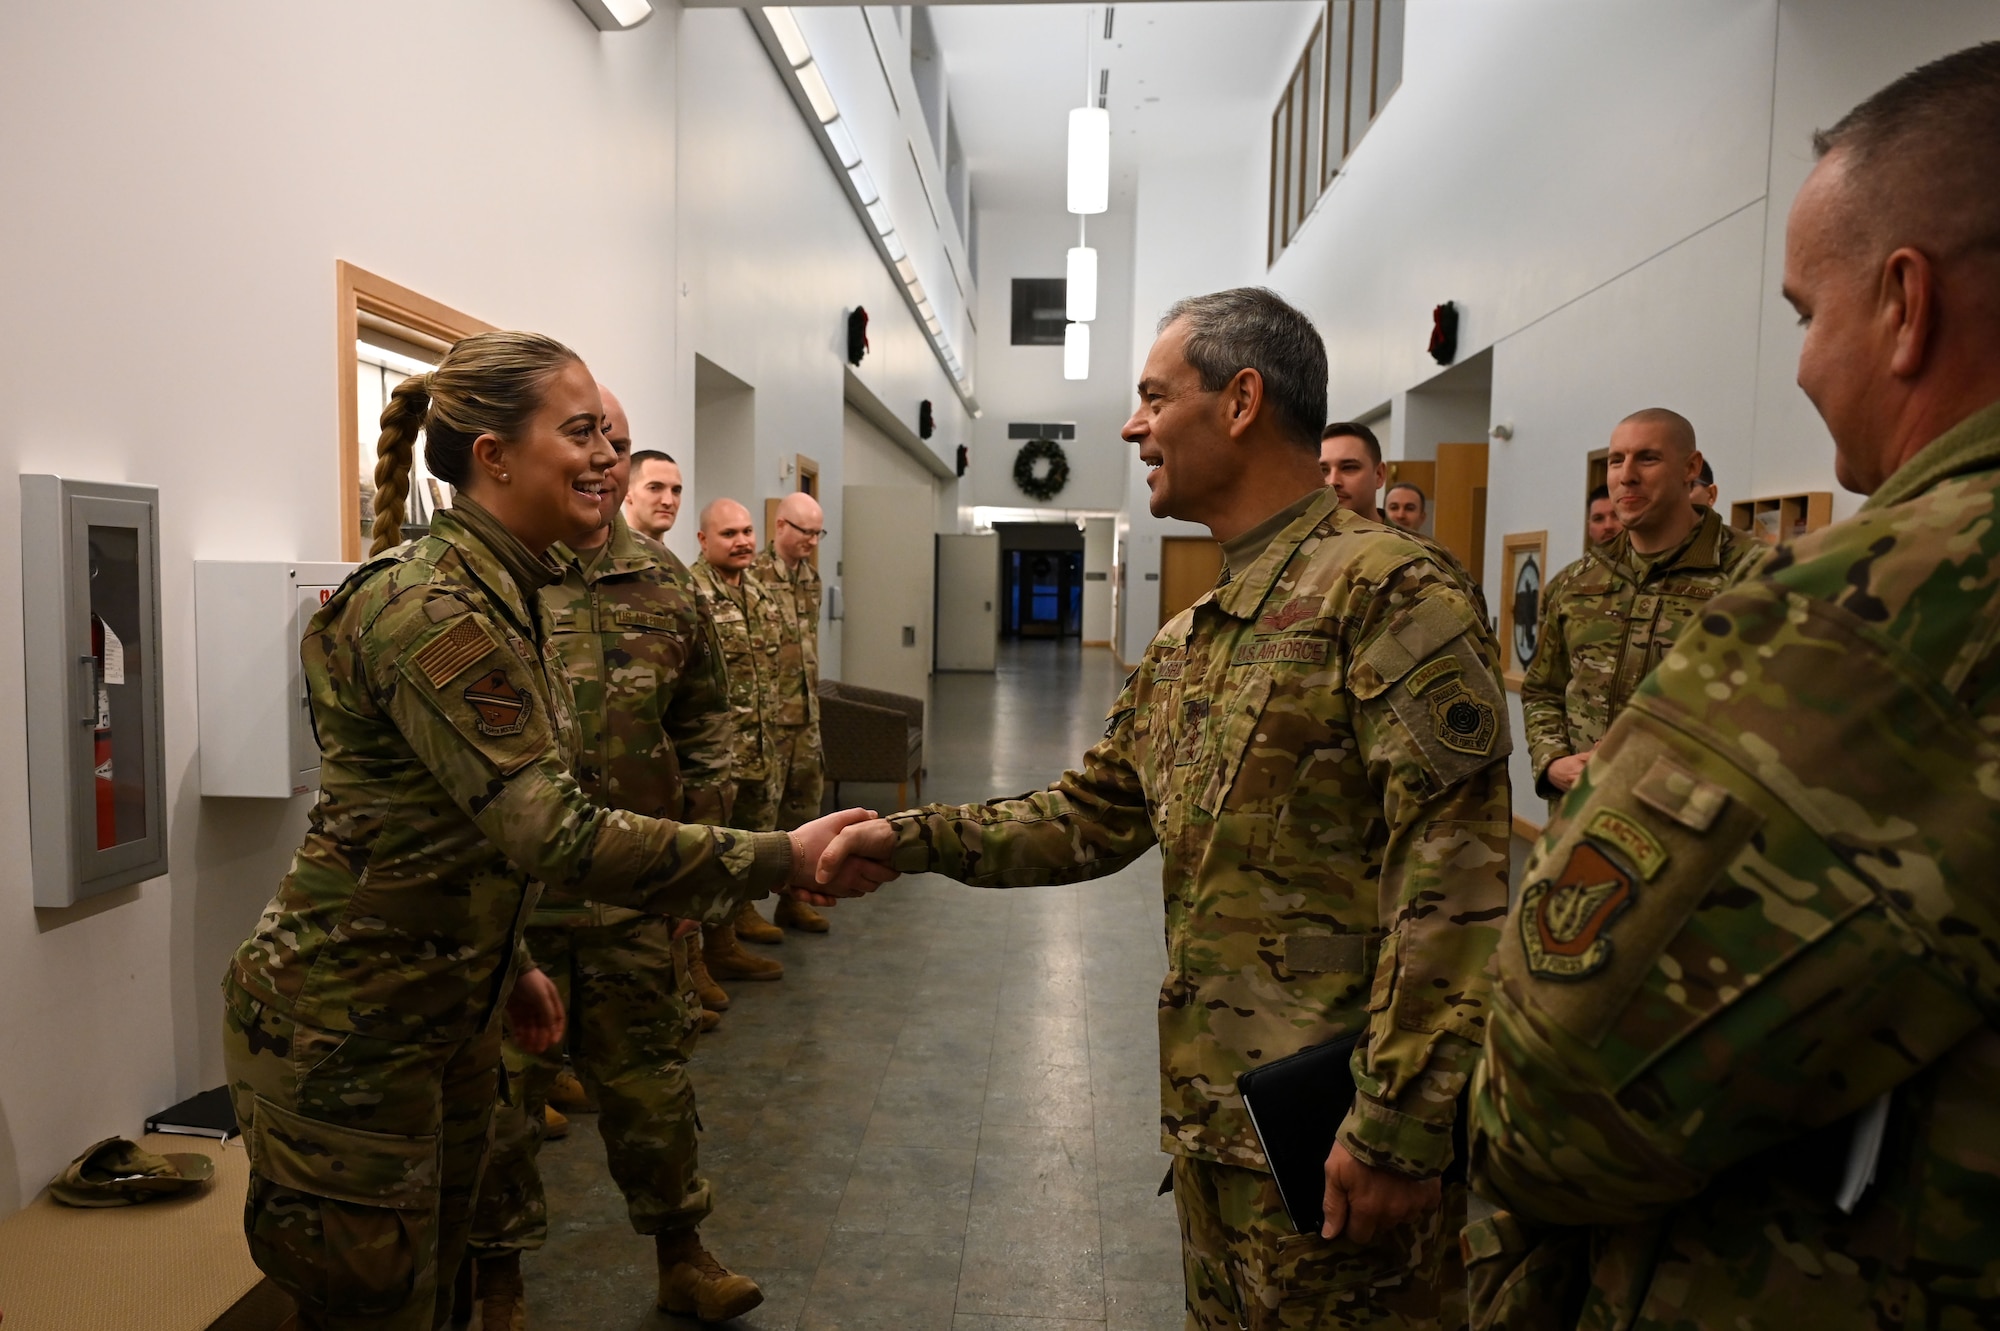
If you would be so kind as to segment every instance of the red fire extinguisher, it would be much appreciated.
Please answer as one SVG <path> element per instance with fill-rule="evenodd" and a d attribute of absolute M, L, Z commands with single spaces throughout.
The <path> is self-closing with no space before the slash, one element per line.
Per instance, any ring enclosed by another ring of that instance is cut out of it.
<path fill-rule="evenodd" d="M 96 714 L 94 733 L 94 782 L 97 846 L 101 850 L 111 848 L 117 844 L 109 699 L 106 683 L 106 626 L 94 612 L 91 618 L 92 654 L 95 660 Z"/>

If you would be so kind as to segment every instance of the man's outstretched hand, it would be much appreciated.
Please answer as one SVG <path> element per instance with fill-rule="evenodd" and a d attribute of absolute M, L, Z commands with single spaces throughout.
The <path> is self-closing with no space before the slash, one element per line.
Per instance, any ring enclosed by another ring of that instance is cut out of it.
<path fill-rule="evenodd" d="M 1370 1243 L 1381 1233 L 1408 1222 L 1441 1205 L 1441 1182 L 1437 1179 L 1417 1180 L 1396 1172 L 1367 1165 L 1355 1158 L 1337 1142 L 1326 1159 L 1322 1237 L 1328 1240 L 1345 1235 L 1360 1245 Z"/>
<path fill-rule="evenodd" d="M 832 885 L 845 881 L 847 877 L 858 874 L 864 877 L 879 873 L 895 876 L 895 871 L 889 868 L 888 862 L 894 850 L 896 837 L 892 826 L 885 820 L 870 814 L 867 819 L 857 821 L 841 830 L 819 857 L 817 877 L 822 884 Z"/>
<path fill-rule="evenodd" d="M 792 832 L 792 877 L 785 894 L 817 906 L 833 907 L 840 898 L 863 896 L 900 875 L 887 864 L 887 852 L 875 857 L 849 858 L 834 872 L 827 871 L 826 856 L 849 828 L 860 825 L 888 827 L 871 810 L 849 809 L 837 811 L 807 824 Z"/>

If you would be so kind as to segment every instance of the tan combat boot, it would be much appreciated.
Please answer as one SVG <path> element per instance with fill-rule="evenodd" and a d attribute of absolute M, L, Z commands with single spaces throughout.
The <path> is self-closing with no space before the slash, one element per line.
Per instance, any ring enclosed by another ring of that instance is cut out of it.
<path fill-rule="evenodd" d="M 737 940 L 734 926 L 721 926 L 704 929 L 704 960 L 711 975 L 721 979 L 767 981 L 780 979 L 784 973 L 782 964 L 747 953 Z"/>
<path fill-rule="evenodd" d="M 714 979 L 705 964 L 704 944 L 689 948 L 690 970 L 693 986 L 703 1008 L 712 1013 L 719 1013 L 728 1009 L 731 1001 L 728 995 Z M 710 930 L 703 930 L 704 936 Z"/>
<path fill-rule="evenodd" d="M 783 943 L 784 939 L 783 931 L 768 921 L 755 909 L 754 903 L 744 902 L 732 923 L 738 938 L 748 941 L 767 944 Z"/>
<path fill-rule="evenodd" d="M 559 1140 L 565 1138 L 571 1129 L 568 1117 L 549 1104 L 544 1109 L 544 1140 Z"/>
<path fill-rule="evenodd" d="M 481 1313 L 481 1331 L 525 1331 L 525 1296 L 518 1251 L 499 1256 L 478 1258 L 476 1264 L 476 1287 Z"/>
<path fill-rule="evenodd" d="M 593 1111 L 595 1107 L 586 1089 L 575 1072 L 566 1065 L 560 1072 L 549 1093 L 548 1105 L 566 1114 Z"/>
<path fill-rule="evenodd" d="M 762 1290 L 750 1278 L 731 1272 L 705 1250 L 696 1231 L 690 1230 L 656 1236 L 659 1277 L 658 1308 L 673 1315 L 691 1315 L 701 1322 L 722 1322 L 746 1313 L 763 1302 Z"/>
<path fill-rule="evenodd" d="M 828 933 L 830 926 L 829 921 L 811 906 L 794 898 L 788 896 L 780 898 L 774 912 L 774 921 L 778 925 L 810 933 Z"/>
<path fill-rule="evenodd" d="M 701 1033 L 709 1033 L 718 1027 L 721 1019 L 719 1014 L 705 1007 L 700 1010 L 699 1020 L 699 1029 Z"/>

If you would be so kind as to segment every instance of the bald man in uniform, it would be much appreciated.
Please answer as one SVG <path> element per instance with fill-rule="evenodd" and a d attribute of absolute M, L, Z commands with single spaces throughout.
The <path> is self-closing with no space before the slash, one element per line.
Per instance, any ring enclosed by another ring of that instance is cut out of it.
<path fill-rule="evenodd" d="M 784 608 L 785 630 L 777 666 L 778 708 L 772 724 L 775 738 L 774 760 L 782 766 L 777 828 L 790 829 L 818 817 L 824 789 L 824 763 L 819 722 L 818 633 L 823 586 L 813 557 L 824 534 L 824 511 L 811 495 L 796 491 L 780 500 L 766 547 L 750 569 Z M 828 932 L 828 920 L 809 905 L 784 898 L 774 907 L 775 924 L 812 933 Z"/>

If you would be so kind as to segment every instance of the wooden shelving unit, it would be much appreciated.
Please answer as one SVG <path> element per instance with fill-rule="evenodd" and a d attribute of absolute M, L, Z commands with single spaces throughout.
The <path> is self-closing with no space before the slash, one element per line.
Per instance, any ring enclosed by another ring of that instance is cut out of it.
<path fill-rule="evenodd" d="M 1831 492 L 1817 491 L 1739 501 L 1731 503 L 1730 525 L 1734 528 L 1752 533 L 1767 544 L 1777 544 L 1825 527 L 1831 522 Z"/>

